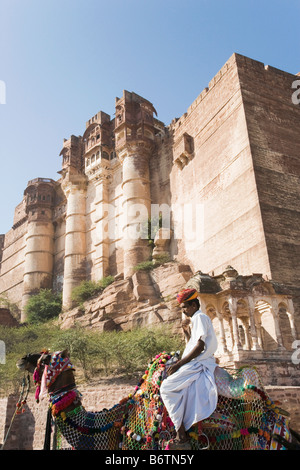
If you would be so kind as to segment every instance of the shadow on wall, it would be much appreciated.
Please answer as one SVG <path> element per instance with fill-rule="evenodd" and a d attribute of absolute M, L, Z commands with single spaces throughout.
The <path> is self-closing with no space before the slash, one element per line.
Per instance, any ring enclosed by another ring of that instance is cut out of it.
<path fill-rule="evenodd" d="M 35 419 L 33 414 L 27 405 L 24 405 L 25 412 L 21 414 L 15 416 L 10 430 L 5 443 L 4 450 L 33 450 L 33 446 L 35 430 Z M 6 419 L 4 436 L 6 436 L 13 416 L 15 412 L 18 399 L 17 395 L 9 395 L 7 400 Z"/>
<path fill-rule="evenodd" d="M 18 322 L 11 313 L 9 309 L 7 308 L 0 308 L 0 325 L 2 325 L 10 327 L 15 327 L 19 326 L 19 323 Z"/>

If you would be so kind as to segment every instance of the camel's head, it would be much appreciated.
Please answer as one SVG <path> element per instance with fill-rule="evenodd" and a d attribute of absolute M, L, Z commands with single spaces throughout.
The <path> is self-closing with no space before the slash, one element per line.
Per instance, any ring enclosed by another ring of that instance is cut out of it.
<path fill-rule="evenodd" d="M 44 390 L 48 390 L 50 393 L 68 384 L 69 381 L 74 381 L 74 377 L 73 372 L 74 368 L 70 361 L 67 350 L 59 351 L 52 354 L 48 351 L 43 351 L 38 354 L 28 354 L 22 357 L 16 364 L 18 368 L 33 373 L 33 378 L 38 387 L 37 399 L 40 392 L 40 388 Z"/>
<path fill-rule="evenodd" d="M 27 371 L 33 374 L 38 364 L 44 369 L 44 365 L 49 364 L 51 358 L 51 354 L 47 351 L 43 351 L 39 353 L 30 353 L 22 357 L 16 364 L 16 365 L 19 369 Z"/>

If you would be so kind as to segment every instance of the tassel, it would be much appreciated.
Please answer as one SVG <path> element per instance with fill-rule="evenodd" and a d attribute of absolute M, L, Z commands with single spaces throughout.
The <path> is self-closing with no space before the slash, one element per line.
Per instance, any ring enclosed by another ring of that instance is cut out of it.
<path fill-rule="evenodd" d="M 39 403 L 40 388 L 39 384 L 36 388 L 35 395 L 36 402 Z"/>
<path fill-rule="evenodd" d="M 33 380 L 36 386 L 35 398 L 37 403 L 39 403 L 40 388 L 41 382 L 39 371 L 39 367 L 38 367 L 34 370 L 33 379 Z"/>

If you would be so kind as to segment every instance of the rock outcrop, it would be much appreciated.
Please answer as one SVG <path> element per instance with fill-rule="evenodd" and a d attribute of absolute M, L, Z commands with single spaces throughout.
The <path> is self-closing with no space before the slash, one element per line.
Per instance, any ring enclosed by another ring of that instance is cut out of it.
<path fill-rule="evenodd" d="M 115 281 L 105 289 L 101 294 L 90 299 L 80 306 L 61 314 L 59 319 L 61 328 L 66 329 L 71 328 L 78 324 L 84 327 L 101 331 L 124 330 L 130 330 L 136 327 L 143 327 L 161 324 L 172 324 L 176 331 L 179 327 L 181 316 L 181 312 L 176 299 L 176 293 L 185 286 L 186 282 L 191 278 L 193 274 L 189 266 L 174 262 L 170 262 L 150 270 L 137 271 L 129 278 L 125 279 L 120 275 L 116 276 Z"/>

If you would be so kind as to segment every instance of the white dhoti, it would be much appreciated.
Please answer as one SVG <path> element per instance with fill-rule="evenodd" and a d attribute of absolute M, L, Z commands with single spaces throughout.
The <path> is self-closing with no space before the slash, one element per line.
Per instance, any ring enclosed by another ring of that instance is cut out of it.
<path fill-rule="evenodd" d="M 218 399 L 218 393 L 214 375 L 216 364 L 213 354 L 217 347 L 217 342 L 211 321 L 206 315 L 199 311 L 192 316 L 192 331 L 191 338 L 183 354 L 183 358 L 193 349 L 200 337 L 205 343 L 205 350 L 196 358 L 184 365 L 176 372 L 163 381 L 160 390 L 162 399 L 177 432 L 182 423 L 187 431 L 193 424 L 210 416 L 216 408 Z"/>
<path fill-rule="evenodd" d="M 175 426 L 177 431 L 183 422 L 184 427 L 187 431 L 193 424 L 210 416 L 217 406 L 218 394 L 212 369 L 197 361 L 192 361 L 183 366 L 175 373 L 163 381 L 160 391 L 162 399 L 168 411 L 169 415 Z"/>

